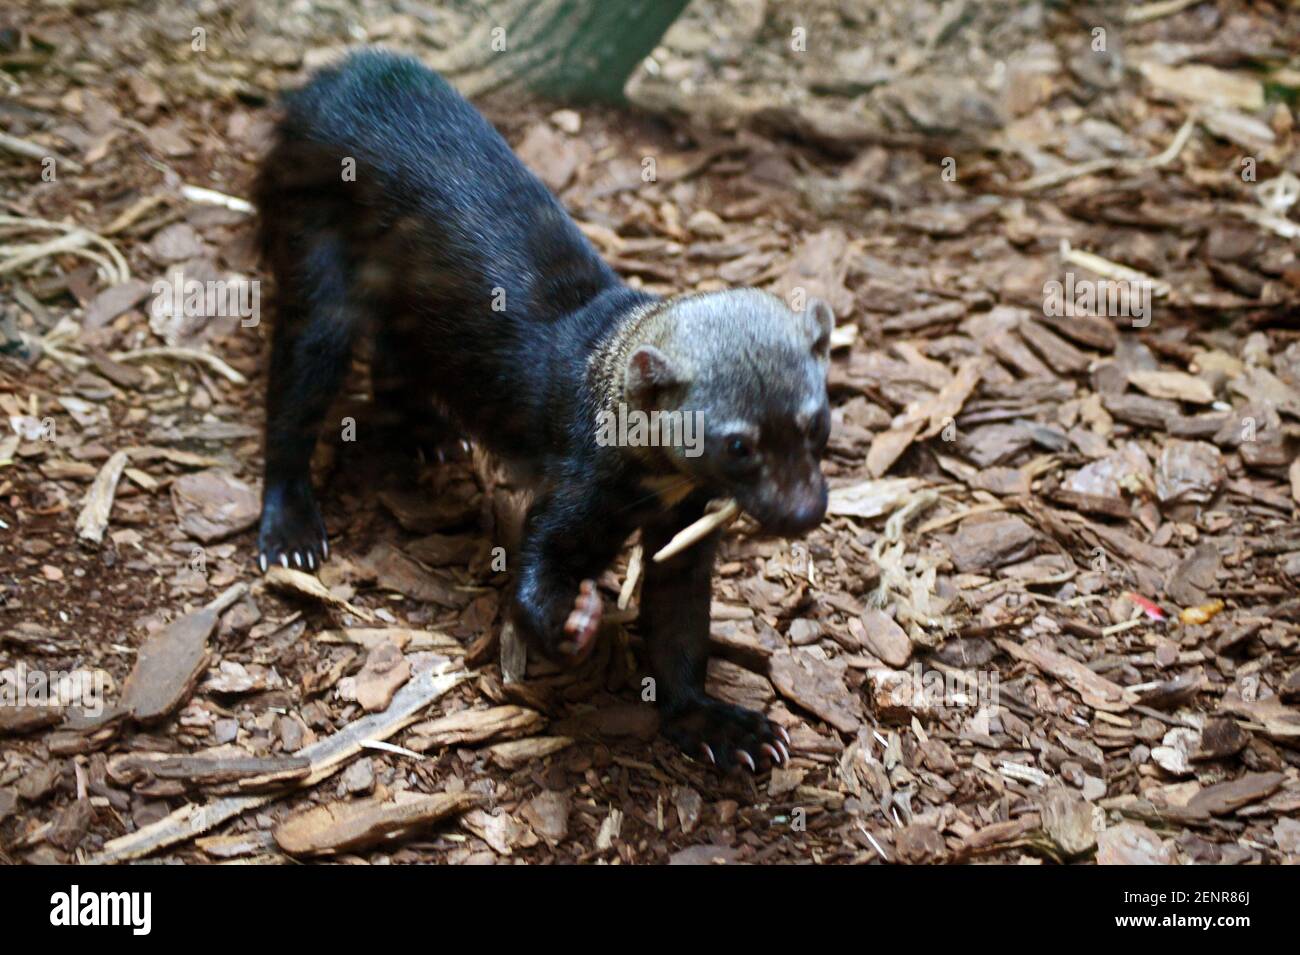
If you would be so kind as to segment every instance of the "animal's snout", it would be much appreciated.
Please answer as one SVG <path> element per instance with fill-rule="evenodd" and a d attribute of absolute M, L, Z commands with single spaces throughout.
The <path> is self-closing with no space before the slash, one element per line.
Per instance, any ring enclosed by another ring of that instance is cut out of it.
<path fill-rule="evenodd" d="M 820 476 L 816 480 L 803 484 L 779 497 L 767 520 L 760 520 L 765 530 L 779 536 L 798 536 L 810 531 L 821 523 L 826 513 L 828 497 L 825 481 Z"/>

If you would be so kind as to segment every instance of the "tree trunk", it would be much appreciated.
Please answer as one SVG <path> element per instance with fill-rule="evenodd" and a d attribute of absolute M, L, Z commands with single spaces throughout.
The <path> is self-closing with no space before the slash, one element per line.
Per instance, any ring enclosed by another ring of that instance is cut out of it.
<path fill-rule="evenodd" d="M 640 62 L 650 53 L 690 0 L 510 0 L 493 6 L 493 22 L 485 22 L 466 40 L 432 60 L 465 95 L 474 96 L 510 88 L 526 88 L 551 98 L 572 101 L 622 102 L 625 83 Z"/>

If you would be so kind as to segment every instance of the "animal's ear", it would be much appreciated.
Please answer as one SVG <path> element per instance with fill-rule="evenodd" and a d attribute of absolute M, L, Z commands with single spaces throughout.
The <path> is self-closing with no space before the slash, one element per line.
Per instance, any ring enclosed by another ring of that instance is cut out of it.
<path fill-rule="evenodd" d="M 819 362 L 829 362 L 831 346 L 831 338 L 835 323 L 833 312 L 827 303 L 817 298 L 809 298 L 803 312 L 799 314 L 809 338 L 812 353 Z"/>
<path fill-rule="evenodd" d="M 625 388 L 627 398 L 637 407 L 650 407 L 656 404 L 656 399 L 667 389 L 685 382 L 684 372 L 663 352 L 651 344 L 642 344 L 631 354 L 626 367 Z"/>

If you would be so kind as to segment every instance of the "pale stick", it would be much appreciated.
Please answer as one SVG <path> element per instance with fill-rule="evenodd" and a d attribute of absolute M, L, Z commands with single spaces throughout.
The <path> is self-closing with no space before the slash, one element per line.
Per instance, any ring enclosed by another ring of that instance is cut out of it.
<path fill-rule="evenodd" d="M 668 544 L 653 555 L 653 561 L 662 562 L 689 548 L 715 531 L 733 522 L 740 515 L 740 507 L 734 499 L 728 501 L 717 511 L 705 515 L 675 535 Z"/>

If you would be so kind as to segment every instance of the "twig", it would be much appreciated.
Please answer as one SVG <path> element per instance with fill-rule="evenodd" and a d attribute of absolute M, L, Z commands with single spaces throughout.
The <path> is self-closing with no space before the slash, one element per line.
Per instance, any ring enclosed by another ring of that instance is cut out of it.
<path fill-rule="evenodd" d="M 0 252 L 13 255 L 12 259 L 0 263 L 0 275 L 44 256 L 65 251 L 80 251 L 85 254 L 84 246 L 93 242 L 104 248 L 112 262 L 111 267 L 98 257 L 89 255 L 108 271 L 108 279 L 113 285 L 130 279 L 130 269 L 123 255 L 112 242 L 100 235 L 80 226 L 48 220 L 18 216 L 0 215 L 0 225 L 18 226 L 22 229 L 60 231 L 70 234 L 61 245 L 58 239 L 36 245 L 0 246 Z"/>
<path fill-rule="evenodd" d="M 1105 637 L 1136 628 L 1146 622 L 1146 618 L 1139 615 L 1128 620 L 1102 628 L 1101 633 Z"/>
<path fill-rule="evenodd" d="M 229 381 L 238 385 L 247 384 L 247 378 L 213 354 L 197 349 L 178 347 L 151 347 L 125 352 L 115 353 L 112 357 L 118 361 L 136 361 L 155 357 L 166 358 L 203 364 Z"/>
<path fill-rule="evenodd" d="M 103 235 L 107 236 L 117 234 L 132 225 L 154 208 L 166 201 L 166 196 L 161 193 L 142 197 L 121 213 L 103 231 Z"/>
<path fill-rule="evenodd" d="M 939 501 L 938 489 L 931 488 L 922 490 L 911 496 L 907 503 L 896 511 L 887 519 L 884 532 L 877 542 L 894 543 L 899 541 L 906 526 L 916 515 L 926 510 Z"/>
<path fill-rule="evenodd" d="M 1161 0 L 1138 7 L 1131 7 L 1125 11 L 1124 18 L 1127 24 L 1139 24 L 1149 22 L 1179 12 L 1205 0 Z"/>
<path fill-rule="evenodd" d="M 64 350 L 47 337 L 40 340 L 44 355 L 53 359 L 66 368 L 74 372 L 80 372 L 90 364 L 89 360 L 80 356 Z"/>
<path fill-rule="evenodd" d="M 240 600 L 248 593 L 248 584 L 239 582 L 229 586 L 220 594 L 204 606 L 217 614 L 221 614 Z"/>
<path fill-rule="evenodd" d="M 1136 159 L 1130 158 L 1106 158 L 1091 160 L 1041 174 L 1010 186 L 1015 192 L 1030 192 L 1057 185 L 1079 177 L 1113 169 L 1118 169 L 1125 172 L 1137 172 L 1164 166 L 1173 161 L 1183 149 L 1190 137 L 1198 118 L 1194 112 L 1178 130 L 1168 147 L 1156 156 Z"/>
<path fill-rule="evenodd" d="M 416 720 L 422 710 L 468 676 L 468 671 L 445 664 L 415 677 L 396 693 L 387 711 L 363 717 L 323 740 L 302 749 L 296 755 L 311 759 L 311 772 L 306 778 L 295 781 L 282 793 L 226 797 L 203 805 L 187 804 L 160 820 L 131 833 L 106 843 L 102 852 L 89 861 L 96 864 L 113 863 L 140 858 L 158 850 L 190 839 L 248 810 L 265 804 L 294 789 L 315 785 L 335 772 L 349 759 L 359 753 L 367 742 L 387 739 Z"/>
<path fill-rule="evenodd" d="M 859 823 L 859 828 L 871 844 L 875 851 L 884 862 L 891 862 L 890 858 L 870 832 L 863 824 Z"/>
<path fill-rule="evenodd" d="M 918 536 L 922 536 L 976 514 L 1006 510 L 1007 506 L 1003 501 L 973 505 L 969 507 L 929 521 L 919 527 L 916 532 Z"/>
<path fill-rule="evenodd" d="M 73 160 L 68 159 L 51 150 L 15 136 L 0 132 L 0 146 L 16 154 L 37 160 L 54 159 L 56 163 L 65 167 L 72 172 L 79 173 L 83 171 L 83 167 Z"/>
<path fill-rule="evenodd" d="M 206 188 L 186 184 L 181 186 L 180 190 L 181 196 L 192 202 L 211 205 L 218 205 L 230 210 L 247 214 L 255 213 L 255 207 L 249 202 L 241 198 L 231 196 Z"/>
<path fill-rule="evenodd" d="M 1064 262 L 1080 266 L 1107 279 L 1132 283 L 1149 285 L 1153 296 L 1158 297 L 1167 296 L 1171 291 L 1170 285 L 1145 273 L 1089 252 L 1072 248 L 1068 240 L 1061 239 L 1060 253 Z"/>
<path fill-rule="evenodd" d="M 1256 206 L 1244 203 L 1226 204 L 1223 208 L 1236 214 L 1256 225 L 1270 230 L 1283 238 L 1292 239 L 1300 238 L 1300 225 L 1282 216 L 1274 215 Z"/>
<path fill-rule="evenodd" d="M 718 511 L 707 514 L 676 534 L 666 545 L 653 555 L 654 562 L 662 562 L 673 557 L 697 543 L 717 530 L 733 522 L 740 514 L 739 504 L 734 500 L 728 500 Z"/>
<path fill-rule="evenodd" d="M 64 253 L 76 254 L 92 260 L 103 269 L 110 283 L 117 284 L 116 270 L 113 264 L 103 256 L 86 248 L 90 238 L 84 233 L 70 233 L 39 243 L 8 246 L 2 248 L 4 252 L 10 253 L 10 257 L 0 263 L 0 274 L 11 272 L 47 257 Z"/>
<path fill-rule="evenodd" d="M 377 740 L 365 740 L 360 744 L 363 749 L 371 749 L 421 760 L 428 758 L 425 754 L 414 751 L 408 748 Z"/>
<path fill-rule="evenodd" d="M 643 568 L 643 548 L 639 543 L 634 548 L 629 558 L 626 576 L 623 582 L 617 601 L 618 610 L 625 610 L 630 602 L 641 576 Z"/>

